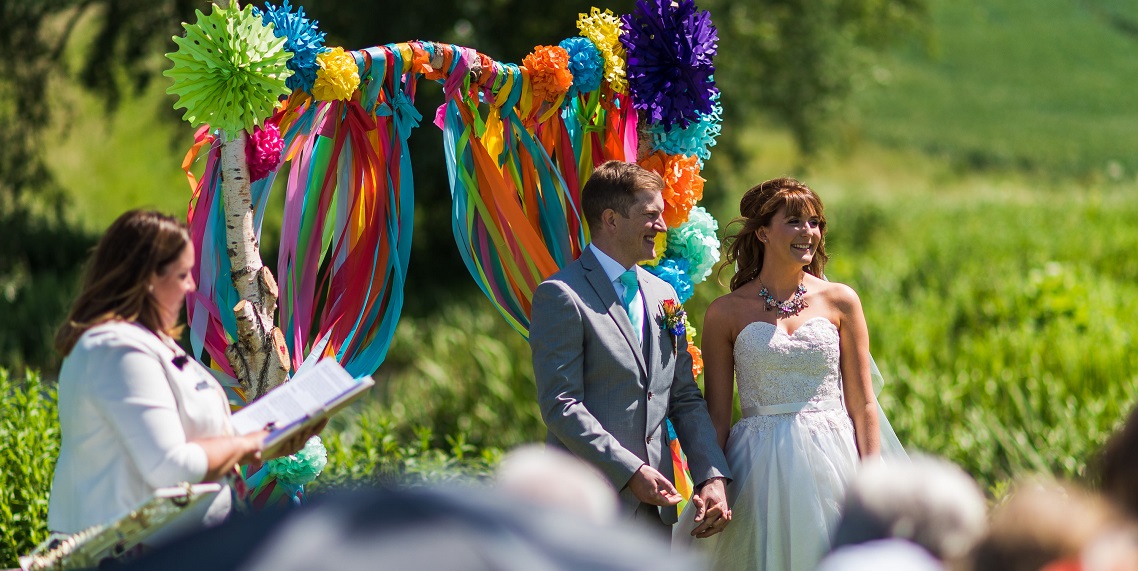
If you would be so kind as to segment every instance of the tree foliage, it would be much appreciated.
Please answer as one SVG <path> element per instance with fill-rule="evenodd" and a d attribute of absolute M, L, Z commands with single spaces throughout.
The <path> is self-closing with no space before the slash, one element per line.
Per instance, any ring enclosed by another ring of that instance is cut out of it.
<path fill-rule="evenodd" d="M 0 211 L 12 211 L 21 208 L 25 192 L 35 192 L 58 207 L 58 188 L 44 159 L 44 135 L 52 125 L 52 100 L 48 90 L 59 81 L 76 83 L 104 97 L 109 110 L 114 110 L 125 91 L 141 89 L 157 76 L 154 55 L 168 51 L 171 36 L 181 31 L 180 22 L 189 17 L 195 3 L 188 0 L 0 0 L 0 81 L 0 161 Z M 77 26 L 88 17 L 95 21 L 94 41 L 76 70 L 66 64 L 67 47 Z"/>
<path fill-rule="evenodd" d="M 723 104 L 728 123 L 743 121 L 761 115 L 787 127 L 793 134 L 801 150 L 809 155 L 825 146 L 823 140 L 859 77 L 866 73 L 874 52 L 891 44 L 907 34 L 920 34 L 927 17 L 927 0 L 703 0 L 700 4 L 712 12 L 720 33 L 716 80 L 723 93 Z"/>

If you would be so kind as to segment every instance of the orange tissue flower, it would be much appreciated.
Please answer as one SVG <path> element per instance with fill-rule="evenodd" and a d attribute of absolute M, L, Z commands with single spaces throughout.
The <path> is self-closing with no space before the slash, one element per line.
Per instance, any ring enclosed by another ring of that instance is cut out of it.
<path fill-rule="evenodd" d="M 697 345 L 689 344 L 687 348 L 688 352 L 691 356 L 693 362 L 692 366 L 693 377 L 697 377 L 703 372 L 704 364 L 701 351 Z"/>
<path fill-rule="evenodd" d="M 573 78 L 569 66 L 569 54 L 564 48 L 557 46 L 537 46 L 532 52 L 523 59 L 523 66 L 529 71 L 530 79 L 534 97 L 540 101 L 553 102 L 568 91 L 572 84 Z"/>
<path fill-rule="evenodd" d="M 697 156 L 671 155 L 657 151 L 639 162 L 640 166 L 661 175 L 666 183 L 662 194 L 665 202 L 664 219 L 669 228 L 675 228 L 687 222 L 691 210 L 703 195 L 705 179 L 701 177 Z"/>

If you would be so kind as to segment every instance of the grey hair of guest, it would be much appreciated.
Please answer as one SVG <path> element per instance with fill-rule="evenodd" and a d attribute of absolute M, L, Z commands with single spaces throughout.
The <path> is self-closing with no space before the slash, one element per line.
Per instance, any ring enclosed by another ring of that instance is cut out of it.
<path fill-rule="evenodd" d="M 964 558 L 986 532 L 986 501 L 974 480 L 960 468 L 950 462 L 926 456 L 914 456 L 910 463 L 869 462 L 863 466 L 848 489 L 842 519 L 835 534 L 832 549 L 888 538 L 903 539 L 918 544 L 942 562 Z"/>
<path fill-rule="evenodd" d="M 535 504 L 574 513 L 597 524 L 606 524 L 616 521 L 618 509 L 616 492 L 599 471 L 592 466 L 561 450 L 537 445 L 525 445 L 514 449 L 504 456 L 497 467 L 495 482 L 498 488 Z"/>

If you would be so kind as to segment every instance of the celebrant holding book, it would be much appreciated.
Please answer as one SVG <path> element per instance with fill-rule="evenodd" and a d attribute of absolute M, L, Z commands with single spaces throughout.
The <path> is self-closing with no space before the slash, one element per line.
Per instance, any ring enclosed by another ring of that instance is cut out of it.
<path fill-rule="evenodd" d="M 182 516 L 146 543 L 152 545 L 178 533 L 222 521 L 232 508 L 230 482 L 236 465 L 260 461 L 266 430 L 237 437 L 231 426 L 229 403 L 221 386 L 213 376 L 175 344 L 178 317 L 187 295 L 197 289 L 191 272 L 196 258 L 186 228 L 174 218 L 155 212 L 133 210 L 120 216 L 101 238 L 88 265 L 80 293 L 56 337 L 56 347 L 64 357 L 58 385 L 58 409 L 63 437 L 50 496 L 48 524 L 51 531 L 69 534 L 117 520 L 148 499 L 156 489 L 183 483 L 218 482 L 224 485 L 216 497 Z M 322 425 L 291 438 L 281 449 L 284 454 L 295 453 Z"/>
<path fill-rule="evenodd" d="M 655 236 L 667 230 L 664 220 L 663 181 L 659 175 L 631 163 L 609 161 L 599 166 L 583 187 L 581 201 L 592 239 L 579 258 L 539 285 L 533 296 L 530 335 L 539 406 L 548 430 L 547 445 L 563 448 L 600 469 L 618 492 L 624 517 L 669 538 L 681 497 L 676 488 L 665 420 L 671 419 L 688 458 L 696 488 L 691 503 L 698 507 L 698 525 L 691 534 L 703 538 L 724 530 L 732 516 L 726 502 L 725 483 L 730 474 L 705 403 L 693 377 L 692 360 L 686 349 L 686 338 L 660 325 L 665 303 L 679 298 L 671 286 L 638 266 L 638 262 L 655 258 Z"/>

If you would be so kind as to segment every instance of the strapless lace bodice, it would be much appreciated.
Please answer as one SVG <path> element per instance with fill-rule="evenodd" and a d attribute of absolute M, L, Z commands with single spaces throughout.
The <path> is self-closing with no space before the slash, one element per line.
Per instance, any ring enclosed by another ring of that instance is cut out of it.
<path fill-rule="evenodd" d="M 741 405 L 745 407 L 840 399 L 839 338 L 835 327 L 827 318 L 817 317 L 806 321 L 790 336 L 771 324 L 763 322 L 751 323 L 738 334 L 734 347 L 734 361 Z"/>

